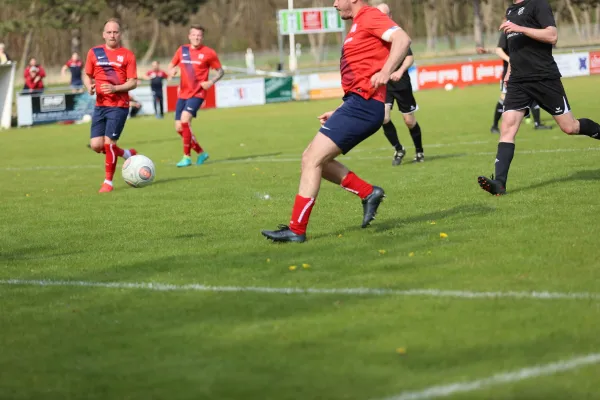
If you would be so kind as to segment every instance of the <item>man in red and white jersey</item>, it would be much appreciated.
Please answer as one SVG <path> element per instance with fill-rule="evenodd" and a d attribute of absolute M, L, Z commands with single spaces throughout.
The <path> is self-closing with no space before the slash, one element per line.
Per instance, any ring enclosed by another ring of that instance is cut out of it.
<path fill-rule="evenodd" d="M 109 192 L 113 190 L 113 179 L 116 168 L 118 155 L 126 159 L 138 153 L 133 149 L 125 150 L 118 147 L 117 142 L 123 130 L 129 111 L 129 91 L 135 89 L 137 85 L 137 73 L 136 60 L 133 52 L 121 46 L 121 28 L 118 19 L 109 19 L 104 26 L 103 35 L 106 44 L 94 47 L 88 51 L 85 67 L 84 84 L 90 96 L 96 94 L 96 104 L 92 118 L 90 147 L 98 153 L 105 153 L 105 179 L 99 193 Z"/>
<path fill-rule="evenodd" d="M 196 165 L 202 165 L 209 157 L 198 143 L 191 130 L 191 120 L 195 117 L 205 98 L 207 90 L 223 77 L 224 72 L 216 52 L 203 44 L 204 34 L 205 29 L 199 25 L 191 25 L 188 37 L 190 43 L 179 47 L 168 67 L 170 78 L 177 74 L 177 65 L 181 73 L 179 92 L 175 117 L 175 127 L 178 134 L 182 136 L 184 153 L 183 157 L 176 167 L 186 167 L 192 165 L 191 156 L 192 147 L 198 155 Z M 209 80 L 209 73 L 210 69 L 216 70 L 216 76 Z"/>
<path fill-rule="evenodd" d="M 362 228 L 367 227 L 373 219 L 384 196 L 384 192 L 382 188 L 367 183 L 334 158 L 341 154 L 345 154 L 361 142 L 379 130 L 383 122 L 385 111 L 386 85 L 392 74 L 407 54 L 411 41 L 407 34 L 394 23 L 389 17 L 373 7 L 368 6 L 365 0 L 335 0 L 334 5 L 344 20 L 353 20 L 353 24 L 344 42 L 340 64 L 342 83 L 344 93 L 343 104 L 334 111 L 326 112 L 318 117 L 322 127 L 303 153 L 299 192 L 296 197 L 289 226 L 283 225 L 273 231 L 262 231 L 262 235 L 275 242 L 304 242 L 309 217 L 319 190 L 322 177 L 361 197 L 363 208 Z"/>

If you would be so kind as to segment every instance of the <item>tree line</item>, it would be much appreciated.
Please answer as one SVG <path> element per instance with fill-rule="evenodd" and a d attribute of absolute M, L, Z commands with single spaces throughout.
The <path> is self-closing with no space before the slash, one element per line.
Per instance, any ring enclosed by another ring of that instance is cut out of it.
<path fill-rule="evenodd" d="M 277 9 L 287 8 L 287 0 L 31 0 L 27 3 L 22 0 L 4 0 L 0 11 L 0 41 L 6 43 L 8 54 L 23 65 L 27 58 L 34 56 L 47 65 L 59 65 L 65 62 L 72 52 L 82 53 L 92 46 L 102 42 L 101 34 L 103 21 L 114 16 L 123 22 L 123 40 L 125 46 L 134 50 L 143 65 L 155 57 L 170 58 L 177 46 L 187 41 L 187 24 L 199 23 L 206 28 L 206 44 L 221 52 L 241 52 L 249 48 L 256 50 L 276 50 L 278 41 L 276 15 Z M 494 46 L 498 35 L 497 30 L 509 1 L 505 0 L 388 0 L 394 19 L 415 39 L 421 39 L 426 43 L 425 51 L 434 53 L 442 47 L 452 50 L 457 49 L 457 38 L 467 35 L 472 38 L 472 46 Z M 578 42 L 587 44 L 600 42 L 600 0 L 550 0 L 559 26 L 568 25 L 574 30 Z M 331 40 L 331 34 L 314 34 L 298 37 L 299 42 L 310 48 L 318 63 L 322 47 Z M 294 0 L 295 8 L 332 6 L 333 0 Z M 373 5 L 382 1 L 371 0 Z"/>

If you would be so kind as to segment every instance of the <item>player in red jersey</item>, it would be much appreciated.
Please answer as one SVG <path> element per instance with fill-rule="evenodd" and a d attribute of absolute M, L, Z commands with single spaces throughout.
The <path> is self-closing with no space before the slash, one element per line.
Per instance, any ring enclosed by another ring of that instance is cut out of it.
<path fill-rule="evenodd" d="M 125 150 L 118 147 L 117 142 L 123 130 L 129 111 L 129 91 L 134 89 L 137 85 L 137 73 L 136 60 L 133 52 L 121 46 L 120 22 L 115 19 L 109 19 L 104 26 L 103 35 L 106 44 L 94 47 L 88 51 L 85 67 L 84 83 L 89 94 L 97 94 L 96 105 L 92 118 L 90 147 L 98 153 L 105 153 L 105 179 L 99 193 L 109 192 L 113 190 L 113 179 L 117 163 L 117 157 L 120 156 L 126 159 L 138 153 L 133 149 Z"/>
<path fill-rule="evenodd" d="M 205 98 L 207 90 L 223 77 L 224 73 L 220 62 L 216 53 L 213 49 L 203 45 L 204 29 L 201 25 L 191 25 L 188 38 L 190 43 L 179 47 L 168 67 L 170 77 L 176 76 L 178 65 L 181 72 L 181 79 L 175 117 L 175 127 L 177 132 L 183 139 L 184 156 L 176 167 L 186 167 L 192 165 L 191 158 L 191 147 L 198 155 L 196 165 L 202 165 L 209 156 L 198 143 L 191 130 L 191 120 L 195 117 Z M 215 70 L 218 74 L 209 80 L 209 69 Z"/>
<path fill-rule="evenodd" d="M 344 20 L 353 19 L 353 24 L 343 44 L 340 66 L 344 93 L 343 104 L 334 111 L 327 112 L 318 117 L 322 125 L 320 130 L 302 155 L 302 167 L 299 190 L 294 203 L 290 225 L 282 225 L 275 231 L 261 231 L 264 236 L 276 242 L 304 242 L 309 217 L 319 190 L 322 178 L 336 184 L 360 197 L 363 205 L 363 216 L 362 227 L 367 227 L 374 218 L 377 210 L 384 196 L 383 189 L 365 182 L 342 164 L 335 160 L 338 155 L 345 154 L 358 144 L 379 130 L 384 118 L 386 91 L 386 85 L 392 74 L 407 54 L 411 41 L 407 34 L 394 23 L 389 17 L 373 7 L 368 6 L 365 0 L 335 0 L 334 5 Z"/>

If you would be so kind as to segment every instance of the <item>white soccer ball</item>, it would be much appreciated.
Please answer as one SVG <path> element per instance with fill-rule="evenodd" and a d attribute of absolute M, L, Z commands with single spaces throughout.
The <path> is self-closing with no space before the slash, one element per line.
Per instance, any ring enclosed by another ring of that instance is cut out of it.
<path fill-rule="evenodd" d="M 147 157 L 143 155 L 135 155 L 128 158 L 123 165 L 122 170 L 122 177 L 127 184 L 135 188 L 139 188 L 150 185 L 155 180 L 155 167 L 153 162 Z"/>
<path fill-rule="evenodd" d="M 444 88 L 445 88 L 446 91 L 450 91 L 453 90 L 454 86 L 450 83 L 447 83 Z"/>

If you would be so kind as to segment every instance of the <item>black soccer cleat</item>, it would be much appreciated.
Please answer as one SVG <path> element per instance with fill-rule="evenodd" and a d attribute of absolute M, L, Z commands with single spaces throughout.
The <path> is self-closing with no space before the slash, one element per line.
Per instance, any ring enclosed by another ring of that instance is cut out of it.
<path fill-rule="evenodd" d="M 549 125 L 539 124 L 540 125 L 536 125 L 534 129 L 537 130 L 549 130 L 553 129 L 553 126 Z"/>
<path fill-rule="evenodd" d="M 400 151 L 395 151 L 392 162 L 392 166 L 397 166 L 401 164 L 404 157 L 406 153 L 406 151 L 403 147 Z"/>
<path fill-rule="evenodd" d="M 277 230 L 272 231 L 266 230 L 261 231 L 261 234 L 274 242 L 296 242 L 301 243 L 306 241 L 306 234 L 297 234 L 290 230 L 289 226 L 285 225 L 279 225 Z"/>
<path fill-rule="evenodd" d="M 417 152 L 413 160 L 413 163 L 423 163 L 425 160 L 424 153 L 422 152 Z"/>
<path fill-rule="evenodd" d="M 385 196 L 384 190 L 381 188 L 373 185 L 373 190 L 371 194 L 362 200 L 364 216 L 363 214 L 363 221 L 361 227 L 364 228 L 368 227 L 375 218 L 378 208 Z"/>
<path fill-rule="evenodd" d="M 500 132 L 499 128 L 496 126 L 492 126 L 490 129 L 490 133 L 495 134 L 499 134 Z"/>
<path fill-rule="evenodd" d="M 479 186 L 484 190 L 493 195 L 498 196 L 504 195 L 506 192 L 505 186 L 498 180 L 490 179 L 484 176 L 479 176 L 478 179 Z"/>

